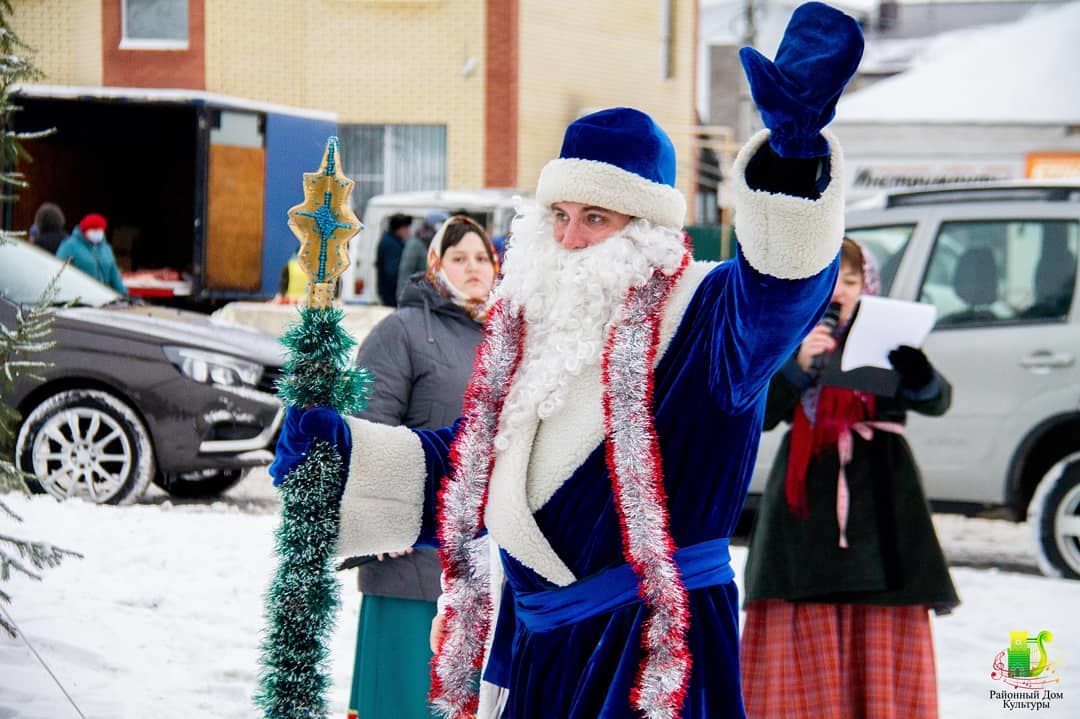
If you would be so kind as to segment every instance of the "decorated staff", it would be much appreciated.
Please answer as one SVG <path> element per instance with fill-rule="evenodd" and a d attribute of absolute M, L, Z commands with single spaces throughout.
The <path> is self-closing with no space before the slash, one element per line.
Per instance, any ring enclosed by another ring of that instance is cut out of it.
<path fill-rule="evenodd" d="M 348 266 L 348 240 L 362 228 L 348 202 L 354 183 L 341 172 L 338 138 L 330 137 L 318 172 L 303 173 L 304 202 L 288 210 L 289 227 L 299 240 L 298 262 L 310 278 L 300 317 L 282 336 L 289 355 L 278 391 L 287 408 L 285 426 L 312 438 L 289 448 L 292 455 L 305 455 L 304 460 L 287 472 L 282 490 L 282 519 L 275 538 L 280 561 L 267 596 L 268 625 L 262 648 L 260 687 L 255 699 L 267 719 L 322 717 L 328 715 L 325 694 L 330 682 L 325 662 L 329 653 L 325 645 L 339 604 L 338 585 L 334 573 L 335 548 L 340 522 L 340 501 L 345 480 L 342 456 L 349 456 L 348 433 L 335 432 L 323 419 L 326 415 L 353 414 L 364 409 L 371 379 L 369 372 L 348 366 L 354 340 L 340 325 L 344 312 L 333 305 L 335 281 Z M 329 409 L 303 412 L 314 407 Z"/>

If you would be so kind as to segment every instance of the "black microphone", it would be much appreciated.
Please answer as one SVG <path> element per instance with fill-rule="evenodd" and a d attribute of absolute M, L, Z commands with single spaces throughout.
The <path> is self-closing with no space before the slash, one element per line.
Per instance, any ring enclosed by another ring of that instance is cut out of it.
<path fill-rule="evenodd" d="M 842 306 L 839 302 L 834 301 L 830 303 L 819 325 L 827 327 L 830 333 L 834 333 L 838 325 Z M 813 357 L 811 361 L 811 375 L 818 376 L 823 372 L 829 353 L 824 352 Z"/>

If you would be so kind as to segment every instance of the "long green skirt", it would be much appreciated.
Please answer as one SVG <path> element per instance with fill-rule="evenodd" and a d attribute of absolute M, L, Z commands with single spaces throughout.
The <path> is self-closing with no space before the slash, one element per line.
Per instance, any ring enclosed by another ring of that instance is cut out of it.
<path fill-rule="evenodd" d="M 430 662 L 432 655 L 429 644 L 430 625 L 436 613 L 436 602 L 364 595 L 361 603 L 349 715 L 358 719 L 427 719 L 434 717 L 427 705 L 430 682 Z"/>

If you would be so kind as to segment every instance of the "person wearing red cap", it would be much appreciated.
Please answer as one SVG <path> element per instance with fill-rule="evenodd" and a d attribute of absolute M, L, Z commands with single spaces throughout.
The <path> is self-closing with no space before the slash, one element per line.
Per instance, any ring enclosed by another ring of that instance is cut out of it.
<path fill-rule="evenodd" d="M 62 242 L 57 250 L 57 257 L 62 260 L 70 260 L 73 266 L 121 293 L 126 294 L 126 290 L 112 249 L 105 237 L 107 222 L 103 215 L 96 213 L 89 213 L 82 219 L 69 237 Z"/>

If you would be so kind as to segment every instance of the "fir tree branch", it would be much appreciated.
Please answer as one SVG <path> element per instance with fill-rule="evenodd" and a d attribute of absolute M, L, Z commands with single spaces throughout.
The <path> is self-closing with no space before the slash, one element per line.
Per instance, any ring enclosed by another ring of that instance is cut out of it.
<path fill-rule="evenodd" d="M 0 629 L 2 629 L 13 639 L 18 637 L 15 627 L 7 621 L 3 615 L 0 615 Z"/>
<path fill-rule="evenodd" d="M 39 581 L 41 580 L 41 576 L 25 567 L 18 558 L 13 557 L 0 549 L 0 581 L 9 581 L 13 570 L 18 572 L 32 579 Z M 0 539 L 7 539 L 1 537 Z"/>
<path fill-rule="evenodd" d="M 8 545 L 13 547 L 19 552 L 19 558 L 28 560 L 35 569 L 46 569 L 58 566 L 68 556 L 79 558 L 84 558 L 81 554 L 43 542 L 37 542 L 7 535 L 0 534 L 0 545 Z M 0 559 L 14 560 L 0 549 Z M 7 580 L 7 572 L 0 568 L 0 578 Z M 26 573 L 31 573 L 24 568 L 17 567 Z"/>
<path fill-rule="evenodd" d="M 19 469 L 8 460 L 0 458 L 0 495 L 14 492 L 18 492 L 25 495 L 29 495 L 30 491 L 27 485 L 27 480 L 33 479 L 33 476 Z M 11 510 L 0 502 L 0 506 L 8 515 L 15 515 Z"/>
<path fill-rule="evenodd" d="M 30 49 L 11 28 L 10 21 L 13 11 L 11 0 L 0 0 L 0 169 L 0 188 L 23 188 L 27 186 L 26 178 L 17 168 L 17 162 L 33 160 L 22 142 L 46 137 L 52 130 L 36 131 L 12 130 L 12 115 L 23 108 L 13 102 L 11 95 L 16 83 L 36 80 L 43 75 L 32 62 Z M 29 308 L 17 308 L 15 325 L 11 329 L 0 324 L 0 399 L 4 396 L 18 378 L 35 379 L 35 372 L 47 365 L 28 356 L 48 349 L 54 345 L 49 339 L 53 320 L 52 308 L 58 293 L 59 272 L 51 280 L 41 297 Z M 82 557 L 78 553 L 45 543 L 0 534 L 0 581 L 7 581 L 14 571 L 41 580 L 35 570 L 55 567 L 68 557 Z M 0 400 L 0 492 L 20 491 L 28 494 L 26 480 L 31 477 L 16 466 L 9 441 L 20 418 L 18 411 Z M 13 623 L 0 611 L 0 627 L 14 638 L 17 632 Z M 0 230 L 0 244 L 6 244 L 21 238 L 23 233 Z M 0 502 L 2 514 L 17 522 L 22 521 L 5 503 Z M 17 196 L 4 191 L 3 201 L 14 201 Z M 0 590 L 0 602 L 10 602 L 10 595 Z"/>
<path fill-rule="evenodd" d="M 4 614 L 0 612 L 0 629 L 2 629 L 13 639 L 17 638 L 18 636 L 16 629 L 13 624 L 7 621 Z M 0 591 L 0 603 L 6 603 L 10 604 L 10 596 L 2 591 Z"/>
<path fill-rule="evenodd" d="M 22 518 L 17 514 L 0 499 L 0 511 L 7 515 L 11 519 L 15 521 L 21 522 Z M 0 489 L 0 493 L 5 493 L 1 487 Z M 25 489 L 25 485 L 23 485 L 23 489 Z M 24 493 L 28 493 L 27 489 Z"/>

